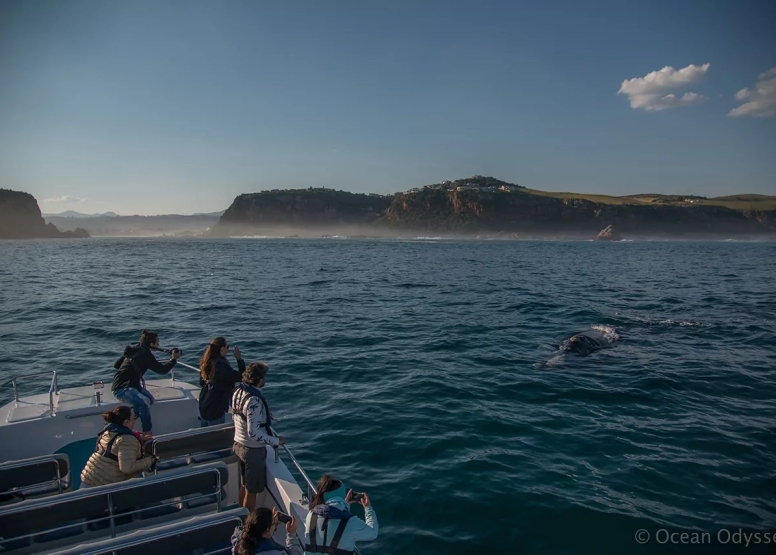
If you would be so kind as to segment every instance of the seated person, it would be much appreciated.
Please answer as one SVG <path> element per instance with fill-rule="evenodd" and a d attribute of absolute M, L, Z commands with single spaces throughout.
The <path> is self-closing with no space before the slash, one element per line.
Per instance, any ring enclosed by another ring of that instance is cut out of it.
<path fill-rule="evenodd" d="M 273 540 L 273 536 L 279 524 L 277 516 L 278 510 L 261 507 L 252 512 L 246 520 L 244 525 L 236 528 L 231 540 L 233 548 L 232 555 L 253 555 L 261 552 L 267 555 L 303 555 L 303 549 L 296 534 L 297 524 L 294 517 L 285 525 L 286 533 L 286 546 L 284 547 Z"/>
<path fill-rule="evenodd" d="M 144 457 L 140 438 L 132 431 L 138 417 L 130 407 L 122 405 L 104 413 L 103 418 L 107 424 L 97 437 L 95 452 L 89 458 L 81 474 L 82 487 L 92 487 L 125 481 L 136 476 L 141 472 L 153 470 L 157 461 L 157 457 L 151 456 Z"/>
<path fill-rule="evenodd" d="M 342 482 L 328 475 L 324 475 L 318 483 L 315 494 L 309 504 L 310 510 L 306 518 L 304 544 L 306 554 L 319 553 L 332 553 L 336 550 L 337 555 L 354 552 L 357 541 L 371 541 L 377 538 L 379 530 L 376 514 L 366 493 L 359 494 L 361 504 L 364 508 L 366 523 L 350 513 L 350 504 L 355 502 L 353 490 L 346 490 Z"/>

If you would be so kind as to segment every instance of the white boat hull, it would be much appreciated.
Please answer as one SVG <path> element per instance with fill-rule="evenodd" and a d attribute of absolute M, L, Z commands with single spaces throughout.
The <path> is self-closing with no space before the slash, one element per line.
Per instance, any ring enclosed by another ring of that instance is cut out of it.
<path fill-rule="evenodd" d="M 101 414 L 120 404 L 111 394 L 108 388 L 95 390 L 93 386 L 61 389 L 58 393 L 22 397 L 0 408 L 0 462 L 22 459 L 59 452 L 67 453 L 71 461 L 71 471 L 75 487 L 80 483 L 79 476 L 88 456 L 92 453 L 97 435 L 105 426 Z M 199 427 L 198 410 L 199 387 L 177 380 L 146 380 L 146 386 L 157 401 L 152 405 L 153 429 L 154 435 L 161 435 Z M 260 505 L 276 505 L 283 511 L 295 516 L 302 523 L 307 513 L 306 499 L 296 480 L 279 457 L 276 463 L 274 449 L 268 449 L 267 462 L 267 490 L 271 498 L 258 499 Z M 236 463 L 229 467 L 230 477 L 226 505 L 236 505 L 238 492 L 238 469 Z M 100 391 L 99 405 L 95 392 Z"/>

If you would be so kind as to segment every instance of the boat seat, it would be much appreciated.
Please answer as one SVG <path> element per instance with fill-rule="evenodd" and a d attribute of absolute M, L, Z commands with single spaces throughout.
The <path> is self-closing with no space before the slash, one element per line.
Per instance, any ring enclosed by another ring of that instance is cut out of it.
<path fill-rule="evenodd" d="M 236 526 L 243 524 L 249 513 L 247 509 L 241 508 L 212 515 L 203 515 L 121 535 L 115 538 L 83 544 L 54 552 L 58 555 L 145 555 L 149 553 L 174 553 L 184 555 L 190 555 L 222 553 L 231 554 L 230 538 Z"/>
<path fill-rule="evenodd" d="M 0 553 L 36 553 L 74 542 L 73 535 L 79 541 L 116 536 L 119 532 L 152 526 L 155 519 L 169 520 L 174 514 L 181 518 L 207 512 L 216 514 L 222 506 L 222 491 L 228 480 L 228 469 L 222 462 L 173 471 L 159 475 L 65 493 L 52 498 L 23 501 L 0 509 Z"/>
<path fill-rule="evenodd" d="M 173 469 L 210 462 L 219 461 L 229 464 L 237 460 L 232 450 L 234 439 L 234 427 L 232 423 L 223 425 L 198 428 L 157 436 L 148 442 L 145 447 L 146 452 L 160 458 L 156 468 L 157 473 Z"/>
<path fill-rule="evenodd" d="M 14 461 L 10 461 L 0 464 L 0 506 L 33 498 L 62 493 L 71 489 L 70 464 L 68 454 L 58 453 Z"/>

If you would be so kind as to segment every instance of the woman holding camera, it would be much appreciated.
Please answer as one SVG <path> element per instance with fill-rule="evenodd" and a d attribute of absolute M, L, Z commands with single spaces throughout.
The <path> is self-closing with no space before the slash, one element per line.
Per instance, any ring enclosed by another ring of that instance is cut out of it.
<path fill-rule="evenodd" d="M 351 490 L 347 490 L 341 481 L 325 474 L 317 484 L 316 491 L 309 504 L 310 510 L 307 516 L 305 526 L 305 554 L 329 553 L 335 550 L 339 553 L 354 552 L 357 541 L 371 541 L 377 538 L 379 530 L 376 514 L 366 493 L 355 493 Z M 366 522 L 350 513 L 350 503 L 359 502 L 364 508 Z"/>
<path fill-rule="evenodd" d="M 159 374 L 167 374 L 172 370 L 181 354 L 180 350 L 172 348 L 170 361 L 163 363 L 159 362 L 150 350 L 159 348 L 159 335 L 154 332 L 143 330 L 138 343 L 126 347 L 122 356 L 114 365 L 116 369 L 111 389 L 114 396 L 118 401 L 123 402 L 131 406 L 141 421 L 145 439 L 153 438 L 151 416 L 149 405 L 153 403 L 153 397 L 144 387 L 144 375 L 149 369 Z"/>
<path fill-rule="evenodd" d="M 236 528 L 231 540 L 233 548 L 232 555 L 253 555 L 259 553 L 267 555 L 303 555 L 303 549 L 296 534 L 297 526 L 296 520 L 293 516 L 281 515 L 276 508 L 270 509 L 262 507 L 255 510 L 247 518 L 244 525 Z M 286 522 L 286 547 L 281 545 L 273 540 L 273 536 L 282 519 Z"/>
<path fill-rule="evenodd" d="M 138 417 L 130 407 L 122 405 L 102 414 L 106 424 L 105 428 L 98 434 L 95 452 L 89 458 L 81 474 L 82 487 L 92 487 L 125 481 L 136 476 L 141 472 L 152 470 L 156 464 L 157 458 L 153 456 L 143 456 L 140 438 L 132 431 Z"/>
<path fill-rule="evenodd" d="M 215 337 L 204 351 L 199 364 L 201 392 L 199 398 L 199 416 L 202 428 L 212 425 L 224 424 L 235 385 L 241 381 L 246 367 L 239 349 L 235 344 L 233 351 L 239 370 L 234 370 L 226 358 L 229 346 L 225 338 L 221 337 Z"/>

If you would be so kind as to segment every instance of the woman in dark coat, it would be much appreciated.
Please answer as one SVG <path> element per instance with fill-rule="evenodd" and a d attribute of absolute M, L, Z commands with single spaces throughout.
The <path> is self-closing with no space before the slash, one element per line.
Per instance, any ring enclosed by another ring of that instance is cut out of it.
<path fill-rule="evenodd" d="M 234 370 L 226 359 L 229 345 L 224 337 L 216 337 L 210 343 L 203 354 L 199 364 L 201 392 L 199 398 L 199 416 L 202 427 L 225 423 L 233 389 L 242 379 L 242 375 L 246 367 L 238 347 L 234 346 L 233 351 L 239 370 Z"/>

